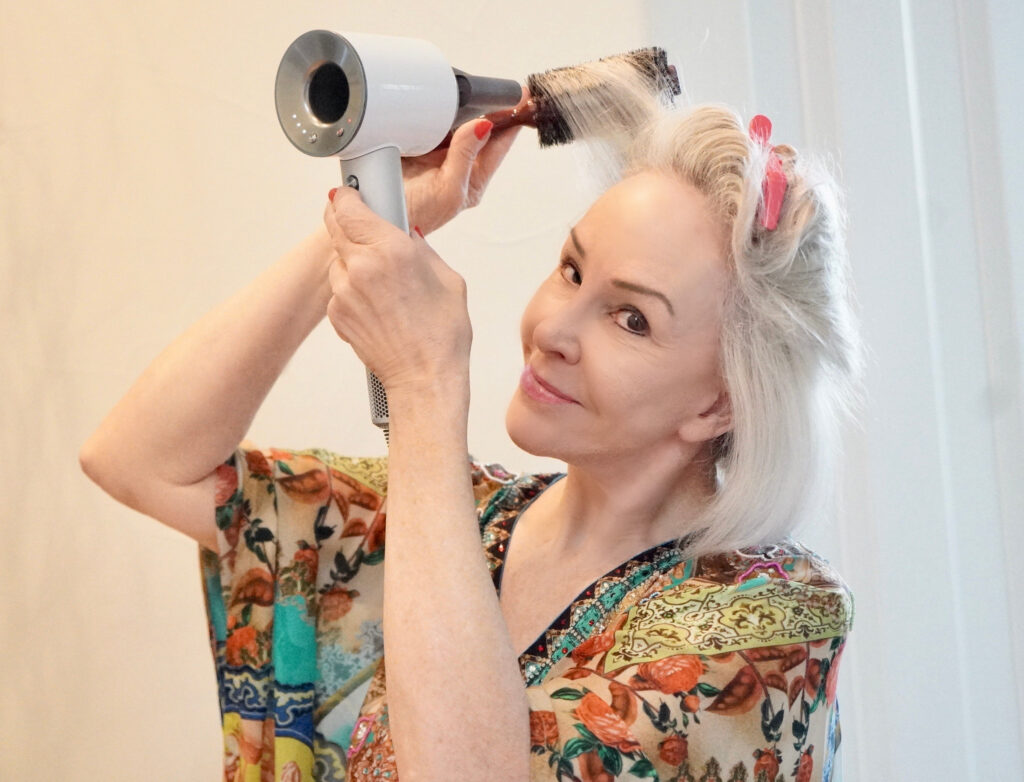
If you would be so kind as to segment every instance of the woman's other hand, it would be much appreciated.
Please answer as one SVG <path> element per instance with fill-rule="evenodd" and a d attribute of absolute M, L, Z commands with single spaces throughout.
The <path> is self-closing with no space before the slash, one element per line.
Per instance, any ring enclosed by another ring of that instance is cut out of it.
<path fill-rule="evenodd" d="M 408 235 L 371 211 L 353 188 L 339 188 L 325 211 L 324 220 L 338 258 L 330 268 L 331 297 L 326 313 L 338 334 L 351 345 L 360 359 L 380 380 L 390 396 L 404 389 L 419 390 L 440 380 L 453 380 L 468 388 L 468 361 L 472 333 L 468 314 L 465 281 L 436 254 L 419 234 Z"/>
<path fill-rule="evenodd" d="M 509 150 L 518 132 L 518 126 L 492 132 L 490 121 L 478 118 L 465 123 L 454 131 L 448 149 L 438 149 L 421 156 L 402 159 L 409 224 L 417 226 L 426 234 L 442 226 L 464 209 L 476 206 L 480 201 L 492 176 Z"/>

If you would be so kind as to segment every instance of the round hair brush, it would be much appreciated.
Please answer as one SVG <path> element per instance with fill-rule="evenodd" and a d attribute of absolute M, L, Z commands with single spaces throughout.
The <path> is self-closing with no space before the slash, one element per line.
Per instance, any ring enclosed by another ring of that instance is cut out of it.
<path fill-rule="evenodd" d="M 541 147 L 565 144 L 581 138 L 629 130 L 642 123 L 654 103 L 671 104 L 681 90 L 676 68 L 668 63 L 666 51 L 659 47 L 649 47 L 583 64 L 559 68 L 528 76 L 526 82 L 528 93 L 515 107 L 496 110 L 481 115 L 494 123 L 494 130 L 520 125 L 536 127 Z M 449 133 L 438 148 L 447 147 L 451 138 Z"/>

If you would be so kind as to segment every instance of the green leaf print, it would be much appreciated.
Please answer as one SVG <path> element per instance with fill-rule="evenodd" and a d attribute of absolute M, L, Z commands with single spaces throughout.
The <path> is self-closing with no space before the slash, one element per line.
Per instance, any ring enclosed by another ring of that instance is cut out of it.
<path fill-rule="evenodd" d="M 237 501 L 237 496 L 238 492 L 237 489 L 234 495 L 223 505 L 216 507 L 216 524 L 220 530 L 225 530 L 230 526 L 234 518 L 234 514 Z"/>
<path fill-rule="evenodd" d="M 643 758 L 635 763 L 628 769 L 628 773 L 636 777 L 642 778 L 647 777 L 656 780 L 660 779 L 658 773 L 650 760 Z"/>
<path fill-rule="evenodd" d="M 565 687 L 566 688 L 561 688 L 552 693 L 550 697 L 557 699 L 572 700 L 579 700 L 583 698 L 583 693 L 576 689 Z"/>
<path fill-rule="evenodd" d="M 577 757 L 596 748 L 594 742 L 585 739 L 573 738 L 566 742 L 562 755 L 567 759 L 572 759 Z"/>
<path fill-rule="evenodd" d="M 721 690 L 705 682 L 699 682 L 697 686 L 698 693 L 708 697 L 713 697 L 720 694 Z"/>
<path fill-rule="evenodd" d="M 317 544 L 329 538 L 334 534 L 336 527 L 329 526 L 325 523 L 328 510 L 328 505 L 320 506 L 314 526 L 315 537 Z"/>
<path fill-rule="evenodd" d="M 560 782 L 564 779 L 575 780 L 573 781 L 578 782 L 578 778 L 573 773 L 571 761 L 562 758 L 558 760 L 557 777 Z"/>
<path fill-rule="evenodd" d="M 597 747 L 597 752 L 605 769 L 614 777 L 619 775 L 622 770 L 622 756 L 618 749 L 602 744 Z"/>

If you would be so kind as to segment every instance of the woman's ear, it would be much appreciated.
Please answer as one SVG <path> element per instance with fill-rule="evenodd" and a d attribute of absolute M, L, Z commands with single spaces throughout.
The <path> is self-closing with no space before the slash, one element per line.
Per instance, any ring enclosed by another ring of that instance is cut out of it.
<path fill-rule="evenodd" d="M 684 441 L 692 443 L 699 443 L 711 440 L 732 429 L 732 413 L 731 400 L 728 392 L 722 389 L 714 401 L 708 408 L 682 424 L 679 430 L 679 435 Z"/>

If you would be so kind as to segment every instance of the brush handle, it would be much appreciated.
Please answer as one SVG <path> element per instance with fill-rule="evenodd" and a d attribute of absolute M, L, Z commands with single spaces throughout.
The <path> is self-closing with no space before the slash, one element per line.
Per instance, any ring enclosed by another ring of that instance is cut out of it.
<path fill-rule="evenodd" d="M 516 107 L 501 109 L 481 115 L 482 119 L 490 120 L 493 124 L 493 130 L 499 130 L 516 126 L 525 126 L 536 127 L 536 120 L 537 106 L 533 98 L 522 100 Z M 448 149 L 452 138 L 452 132 L 449 132 L 435 149 Z"/>

